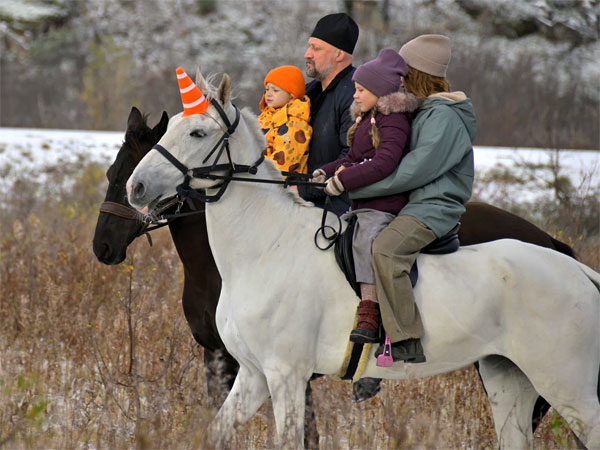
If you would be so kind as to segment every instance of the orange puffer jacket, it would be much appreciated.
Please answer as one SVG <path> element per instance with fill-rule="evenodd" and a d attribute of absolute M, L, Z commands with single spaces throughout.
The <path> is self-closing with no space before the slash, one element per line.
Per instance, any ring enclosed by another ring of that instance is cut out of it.
<path fill-rule="evenodd" d="M 306 173 L 310 139 L 312 135 L 312 129 L 309 124 L 310 116 L 310 99 L 306 96 L 300 99 L 295 99 L 280 108 L 266 107 L 257 119 L 267 140 L 267 148 L 264 155 L 275 163 L 278 169 L 282 171 Z"/>

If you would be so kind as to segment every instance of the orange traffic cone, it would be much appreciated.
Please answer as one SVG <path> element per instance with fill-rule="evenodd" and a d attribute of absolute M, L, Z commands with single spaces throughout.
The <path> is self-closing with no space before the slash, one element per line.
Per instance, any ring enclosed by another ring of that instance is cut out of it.
<path fill-rule="evenodd" d="M 204 114 L 210 105 L 209 101 L 182 68 L 178 67 L 176 70 L 179 87 L 184 111 L 182 116 L 188 116 L 196 114 Z"/>

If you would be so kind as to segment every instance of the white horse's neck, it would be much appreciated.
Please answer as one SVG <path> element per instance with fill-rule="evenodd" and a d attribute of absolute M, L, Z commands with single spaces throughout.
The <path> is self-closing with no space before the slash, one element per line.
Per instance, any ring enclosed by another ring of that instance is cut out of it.
<path fill-rule="evenodd" d="M 207 222 L 211 245 L 216 255 L 227 254 L 220 266 L 221 276 L 226 279 L 229 271 L 227 267 L 244 270 L 243 266 L 237 263 L 231 266 L 227 263 L 234 257 L 237 262 L 244 260 L 250 263 L 278 247 L 282 240 L 297 239 L 305 240 L 304 245 L 313 245 L 309 231 L 313 233 L 319 227 L 319 209 L 302 205 L 288 189 L 283 188 L 283 185 L 254 182 L 240 182 L 232 181 L 219 202 L 207 204 L 206 210 Z M 259 166 L 257 175 L 238 175 L 241 177 L 284 181 L 283 178 L 275 166 L 268 160 Z"/>
<path fill-rule="evenodd" d="M 256 182 L 246 182 L 232 181 L 219 201 L 207 204 L 206 212 L 208 229 L 213 251 L 221 261 L 219 269 L 223 278 L 228 276 L 227 266 L 242 269 L 239 264 L 229 265 L 232 255 L 238 261 L 242 259 L 249 262 L 274 249 L 282 239 L 298 238 L 307 240 L 303 245 L 312 245 L 308 231 L 314 232 L 319 226 L 319 210 L 306 206 L 306 202 L 300 199 L 282 185 Z M 253 116 L 244 110 L 238 127 L 230 139 L 232 160 L 236 164 L 252 165 L 260 158 L 265 142 Z M 257 175 L 243 174 L 235 175 L 240 178 L 275 180 L 283 182 L 283 176 L 271 161 L 265 160 L 258 168 Z M 207 193 L 214 194 L 217 189 L 209 189 Z M 223 158 L 218 162 L 224 162 Z"/>

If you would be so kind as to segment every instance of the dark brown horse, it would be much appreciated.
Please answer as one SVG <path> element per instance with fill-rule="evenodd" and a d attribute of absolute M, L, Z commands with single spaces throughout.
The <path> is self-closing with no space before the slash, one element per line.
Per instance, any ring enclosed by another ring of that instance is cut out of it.
<path fill-rule="evenodd" d="M 207 371 L 208 391 L 214 404 L 219 405 L 232 384 L 239 366 L 224 347 L 216 328 L 215 314 L 221 283 L 209 246 L 204 215 L 200 213 L 175 219 L 169 222 L 170 231 L 177 251 L 184 267 L 184 287 L 182 299 L 184 313 L 196 341 L 204 347 L 204 360 Z M 114 162 L 107 172 L 109 186 L 97 224 L 93 244 L 94 251 L 98 259 L 105 264 L 118 264 L 125 259 L 127 246 L 145 229 L 143 223 L 135 218 L 139 216 L 127 204 L 125 184 L 137 164 L 165 132 L 168 120 L 167 114 L 163 113 L 160 122 L 152 129 L 147 126 L 145 118 L 135 106 L 129 115 L 125 140 Z M 505 238 L 512 238 L 554 249 L 573 257 L 573 251 L 568 245 L 556 240 L 529 222 L 511 213 L 482 202 L 470 202 L 462 218 L 459 233 L 461 245 L 470 245 Z M 305 423 L 312 429 L 305 434 L 313 444 L 318 442 L 314 418 Z M 534 416 L 539 418 L 546 409 L 542 400 Z M 204 205 L 200 203 L 195 205 L 198 211 L 203 211 Z M 374 393 L 379 384 L 375 379 Z M 309 383 L 307 393 L 311 392 Z"/>
<path fill-rule="evenodd" d="M 215 406 L 220 405 L 231 387 L 238 369 L 238 364 L 226 351 L 216 328 L 215 313 L 221 287 L 221 281 L 209 246 L 204 215 L 204 204 L 199 202 L 195 205 L 200 213 L 175 219 L 169 222 L 170 233 L 184 268 L 184 285 L 182 299 L 183 311 L 195 339 L 204 349 L 204 361 L 207 372 L 208 391 Z M 164 111 L 158 124 L 151 129 L 146 123 L 146 119 L 137 108 L 133 107 L 128 118 L 125 140 L 107 174 L 109 185 L 97 222 L 93 243 L 94 253 L 100 262 L 110 265 L 120 264 L 125 258 L 128 245 L 145 230 L 145 225 L 138 218 L 137 212 L 129 208 L 126 197 L 125 183 L 138 163 L 166 131 L 169 118 Z M 187 206 L 183 205 L 182 212 L 187 212 Z"/>

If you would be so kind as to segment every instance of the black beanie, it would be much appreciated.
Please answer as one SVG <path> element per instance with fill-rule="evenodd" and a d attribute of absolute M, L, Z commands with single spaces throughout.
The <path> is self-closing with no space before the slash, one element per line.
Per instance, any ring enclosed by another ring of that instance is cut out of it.
<path fill-rule="evenodd" d="M 336 13 L 325 16 L 318 21 L 310 37 L 317 38 L 323 40 L 331 45 L 348 53 L 352 54 L 358 38 L 359 32 L 358 24 L 348 15 L 344 13 Z"/>

